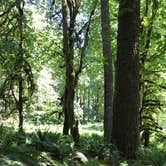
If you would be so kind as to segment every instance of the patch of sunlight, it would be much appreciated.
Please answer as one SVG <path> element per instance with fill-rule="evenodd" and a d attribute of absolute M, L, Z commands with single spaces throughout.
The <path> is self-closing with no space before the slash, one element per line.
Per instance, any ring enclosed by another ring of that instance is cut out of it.
<path fill-rule="evenodd" d="M 93 130 L 87 130 L 89 129 L 85 130 L 87 129 L 81 129 L 79 130 L 81 134 L 86 134 L 91 135 L 95 134 L 99 135 L 103 135 L 103 132 L 99 131 L 94 131 L 96 130 L 91 131 Z"/>
<path fill-rule="evenodd" d="M 37 126 L 33 124 L 25 123 L 24 126 L 25 131 L 29 133 L 34 132 L 38 130 L 42 131 L 46 131 L 56 133 L 62 133 L 63 129 L 63 125 L 61 124 L 54 124 L 56 125 L 51 124 L 47 125 L 49 124 L 42 125 L 44 124 L 40 125 L 37 125 Z M 103 131 L 97 130 L 94 129 L 89 127 L 89 128 L 85 126 L 87 125 L 79 125 L 79 130 L 80 134 L 87 134 L 91 135 L 95 134 L 99 135 L 103 135 Z M 90 124 L 89 125 L 90 127 Z"/>
<path fill-rule="evenodd" d="M 25 121 L 23 127 L 24 128 L 26 132 L 30 133 L 35 132 L 39 130 L 42 131 L 46 131 L 56 133 L 62 133 L 63 129 L 63 124 L 43 124 L 37 125 L 30 123 L 29 123 Z M 79 124 L 79 130 L 80 134 L 86 134 L 91 135 L 95 134 L 99 135 L 103 135 L 103 127 L 102 123 L 89 123 L 87 124 Z M 18 118 L 14 119 L 12 118 L 7 119 L 9 120 L 3 121 L 3 124 L 4 126 L 13 127 L 17 130 L 18 128 Z"/>
<path fill-rule="evenodd" d="M 37 125 L 37 126 L 33 124 L 25 123 L 24 127 L 25 131 L 29 133 L 34 132 L 39 130 L 42 131 L 46 131 L 56 133 L 62 133 L 62 125 L 56 125 L 58 124 L 53 125 L 51 124 L 47 125 L 49 124 L 41 125 Z"/>
<path fill-rule="evenodd" d="M 57 166 L 64 166 L 66 165 L 62 164 L 55 160 L 53 160 L 49 154 L 45 152 L 42 152 L 40 156 L 41 159 L 45 161 L 41 162 L 42 166 L 48 166 L 46 165 Z"/>
<path fill-rule="evenodd" d="M 120 166 L 128 166 L 128 164 L 125 160 L 123 163 L 120 163 Z"/>
<path fill-rule="evenodd" d="M 79 125 L 79 130 L 81 134 L 86 134 L 93 135 L 91 134 L 103 135 L 103 127 L 102 123 L 90 123 L 83 125 Z"/>

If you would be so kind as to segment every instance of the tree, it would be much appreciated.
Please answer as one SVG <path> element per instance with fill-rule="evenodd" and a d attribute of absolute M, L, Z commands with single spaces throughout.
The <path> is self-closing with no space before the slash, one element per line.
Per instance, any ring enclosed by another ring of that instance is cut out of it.
<path fill-rule="evenodd" d="M 62 7 L 63 25 L 63 52 L 65 57 L 66 71 L 66 81 L 64 97 L 64 107 L 63 105 L 65 115 L 63 132 L 64 134 L 68 134 L 70 128 L 71 130 L 72 135 L 75 129 L 76 130 L 74 115 L 74 104 L 73 106 L 74 98 L 74 92 L 75 88 L 74 81 L 74 69 L 73 65 L 74 51 L 74 34 L 75 22 L 76 16 L 78 12 L 79 4 L 76 4 L 76 6 L 71 6 L 74 5 L 70 3 L 65 0 L 62 0 Z M 68 15 L 67 10 L 68 5 L 69 5 L 70 11 L 70 27 L 68 27 L 67 19 Z M 77 139 L 79 133 L 75 133 L 78 135 L 73 135 L 73 139 Z"/>
<path fill-rule="evenodd" d="M 140 51 L 141 73 L 140 98 L 140 124 L 141 138 L 141 142 L 145 147 L 149 146 L 150 142 L 150 137 L 152 133 L 161 133 L 161 127 L 158 122 L 158 117 L 164 106 L 164 101 L 160 92 L 162 88 L 162 94 L 166 88 L 162 82 L 162 73 L 165 66 L 161 61 L 165 61 L 162 53 L 163 51 L 162 41 L 161 37 L 163 32 L 162 27 L 163 23 L 160 21 L 161 17 L 160 13 L 164 7 L 163 1 L 150 1 L 146 0 L 142 2 L 142 15 L 141 30 Z M 160 28 L 156 28 L 156 27 L 160 24 Z M 161 49 L 156 49 L 159 48 Z"/>
<path fill-rule="evenodd" d="M 19 46 L 18 50 L 19 48 L 18 55 L 19 59 L 18 66 L 19 66 L 21 71 L 20 71 L 18 79 L 18 97 L 17 106 L 19 114 L 19 129 L 22 130 L 23 128 L 23 86 L 22 69 L 24 52 L 23 47 L 23 24 L 24 8 L 24 1 L 20 0 L 17 1 L 17 6 L 19 15 L 18 18 L 19 34 Z"/>
<path fill-rule="evenodd" d="M 14 2 L 8 2 L 2 7 L 3 11 L 1 15 L 0 15 L 2 23 L 1 32 L 3 35 L 1 42 L 3 43 L 3 47 L 1 49 L 2 53 L 1 57 L 2 61 L 3 75 L 3 81 L 0 88 L 0 97 L 4 102 L 5 111 L 8 108 L 9 113 L 13 113 L 14 109 L 18 111 L 18 125 L 20 130 L 24 129 L 23 128 L 23 113 L 24 105 L 29 99 L 34 89 L 33 74 L 27 57 L 29 57 L 29 51 L 24 47 L 28 45 L 27 39 L 28 41 L 29 37 L 25 37 L 25 29 L 27 21 L 24 14 L 24 7 L 25 3 L 24 0 L 18 0 Z"/>
<path fill-rule="evenodd" d="M 113 120 L 113 131 L 112 135 L 113 139 L 113 142 L 127 159 L 135 159 L 139 143 L 139 108 L 140 104 L 139 89 L 139 42 L 140 20 L 140 0 L 134 0 L 132 1 L 128 0 L 123 1 L 119 1 L 118 27 L 117 48 L 116 74 L 115 79 L 115 88 L 113 110 L 114 115 Z"/>
<path fill-rule="evenodd" d="M 111 139 L 112 126 L 113 114 L 113 80 L 112 63 L 111 44 L 111 39 L 110 35 L 111 35 L 110 29 L 111 31 L 110 25 L 110 21 L 109 4 L 109 0 L 101 0 L 101 16 L 102 34 L 103 49 L 104 63 L 104 138 L 107 143 L 110 143 Z"/>
<path fill-rule="evenodd" d="M 89 36 L 88 38 L 90 26 L 92 16 L 93 16 L 95 10 L 95 6 L 93 8 L 88 19 L 83 26 L 79 31 L 77 31 L 76 24 L 76 18 L 78 14 L 80 6 L 80 1 L 77 0 L 73 1 L 66 0 L 62 0 L 62 13 L 63 35 L 63 53 L 65 61 L 65 66 L 66 72 L 65 79 L 65 89 L 63 97 L 62 97 L 64 102 L 63 106 L 64 116 L 64 122 L 63 133 L 64 135 L 68 135 L 70 130 L 71 135 L 72 135 L 75 142 L 77 143 L 79 142 L 78 121 L 75 120 L 74 111 L 74 104 L 75 90 L 78 84 L 78 81 L 80 73 L 81 73 L 84 66 L 84 61 L 86 48 L 88 44 Z M 75 49 L 78 49 L 79 55 L 79 60 L 78 65 L 76 68 L 74 65 L 76 53 Z M 75 46 L 78 45 L 78 48 Z"/>

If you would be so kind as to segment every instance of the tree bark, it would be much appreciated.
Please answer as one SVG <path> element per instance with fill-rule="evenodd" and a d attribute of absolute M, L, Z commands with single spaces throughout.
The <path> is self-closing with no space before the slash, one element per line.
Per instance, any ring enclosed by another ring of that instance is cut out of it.
<path fill-rule="evenodd" d="M 117 48 L 117 58 L 116 67 L 115 86 L 114 101 L 113 110 L 114 114 L 113 123 L 113 131 L 112 135 L 113 139 L 113 142 L 127 159 L 135 159 L 139 143 L 139 108 L 140 104 L 139 87 L 139 43 L 140 19 L 140 0 L 132 0 L 134 1 L 127 0 L 119 1 L 118 29 Z"/>
<path fill-rule="evenodd" d="M 109 0 L 101 0 L 101 16 L 102 34 L 103 51 L 104 61 L 104 139 L 106 143 L 110 143 L 111 139 L 112 128 L 113 110 L 113 80 L 112 63 L 111 44 L 111 32 L 110 21 L 109 4 Z"/>

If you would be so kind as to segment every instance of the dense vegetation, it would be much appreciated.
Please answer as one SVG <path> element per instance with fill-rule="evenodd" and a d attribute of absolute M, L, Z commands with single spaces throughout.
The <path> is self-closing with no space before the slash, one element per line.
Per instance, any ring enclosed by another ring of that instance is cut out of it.
<path fill-rule="evenodd" d="M 67 165 L 74 166 L 84 165 L 91 166 L 105 165 L 118 166 L 144 166 L 148 165 L 157 166 L 166 166 L 166 126 L 165 122 L 166 114 L 166 47 L 165 41 L 166 35 L 166 2 L 162 0 L 129 0 L 115 1 L 99 0 L 50 0 L 0 0 L 0 105 L 0 166 L 45 166 L 63 166 Z"/>

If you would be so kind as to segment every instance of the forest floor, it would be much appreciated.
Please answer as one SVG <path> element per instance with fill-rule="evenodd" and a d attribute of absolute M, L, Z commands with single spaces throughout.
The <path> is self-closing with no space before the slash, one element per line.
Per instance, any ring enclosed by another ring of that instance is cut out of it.
<path fill-rule="evenodd" d="M 45 124 L 39 125 L 24 123 L 24 132 L 19 132 L 14 128 L 12 127 L 17 125 L 14 123 L 10 123 L 12 124 L 6 126 L 2 125 L 0 129 L 0 166 L 60 166 L 65 166 L 69 165 L 73 166 L 86 165 L 87 161 L 89 166 L 92 165 L 98 165 L 102 166 L 106 165 L 102 159 L 98 159 L 97 153 L 100 153 L 99 149 L 100 144 L 103 144 L 102 136 L 103 134 L 103 127 L 102 123 L 88 123 L 84 125 L 79 124 L 79 129 L 81 136 L 81 143 L 80 147 L 75 148 L 71 137 L 63 137 L 61 134 L 63 125 L 59 124 Z M 91 156 L 92 151 L 96 152 Z M 83 155 L 86 150 L 87 154 Z M 87 158 L 85 155 L 89 155 Z M 80 161 L 84 159 L 86 161 Z"/>
<path fill-rule="evenodd" d="M 81 135 L 80 138 L 80 146 L 75 147 L 71 137 L 61 135 L 62 129 L 62 125 L 57 124 L 55 125 L 50 124 L 44 125 L 34 125 L 27 123 L 24 124 L 25 132 L 19 132 L 11 126 L 10 127 L 0 126 L 0 166 L 108 166 L 151 166 L 166 166 L 166 144 L 165 137 L 159 137 L 155 139 L 149 148 L 141 148 L 138 153 L 138 160 L 133 162 L 131 164 L 127 164 L 127 161 L 120 158 L 120 154 L 114 146 L 110 145 L 103 145 L 103 128 L 102 123 L 89 123 L 79 126 Z"/>

